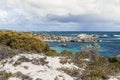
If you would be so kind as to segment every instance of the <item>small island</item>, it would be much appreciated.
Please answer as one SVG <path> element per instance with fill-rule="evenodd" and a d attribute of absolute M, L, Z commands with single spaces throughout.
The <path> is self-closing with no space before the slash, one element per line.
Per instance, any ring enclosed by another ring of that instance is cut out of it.
<path fill-rule="evenodd" d="M 50 34 L 46 34 L 42 33 L 37 35 L 43 40 L 47 42 L 98 42 L 99 40 L 99 36 L 95 34 L 90 35 L 86 34 L 80 34 L 76 36 L 59 36 Z M 34 35 L 36 35 L 35 33 Z"/>

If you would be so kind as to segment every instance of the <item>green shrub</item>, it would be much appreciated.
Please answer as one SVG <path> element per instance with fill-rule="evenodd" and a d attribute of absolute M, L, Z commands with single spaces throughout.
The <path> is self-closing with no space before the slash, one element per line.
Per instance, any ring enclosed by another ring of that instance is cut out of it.
<path fill-rule="evenodd" d="M 0 71 L 0 80 L 8 80 L 8 79 L 12 74 L 13 73 L 8 73 L 5 71 Z"/>
<path fill-rule="evenodd" d="M 61 58 L 60 61 L 61 64 L 66 64 L 68 61 L 68 59 L 66 58 Z"/>
<path fill-rule="evenodd" d="M 120 71 L 120 64 L 118 63 L 110 63 L 107 59 L 103 57 L 99 57 L 94 63 L 90 64 L 86 67 L 84 72 L 83 73 L 83 78 L 82 76 L 83 80 L 97 80 L 95 79 L 99 80 L 103 79 L 107 80 L 108 76 L 118 74 Z"/>
<path fill-rule="evenodd" d="M 74 54 L 74 57 L 78 59 L 79 57 L 79 59 L 88 58 L 88 55 L 83 53 L 84 52 L 76 52 L 78 53 Z"/>
<path fill-rule="evenodd" d="M 120 71 L 120 63 L 110 63 L 111 70 L 112 69 Z"/>
<path fill-rule="evenodd" d="M 56 50 L 51 49 L 51 50 L 45 53 L 45 55 L 50 56 L 57 56 L 58 54 Z"/>
<path fill-rule="evenodd" d="M 107 67 L 94 65 L 90 65 L 89 67 L 88 65 L 86 69 L 85 67 L 85 70 L 83 74 L 84 78 L 83 76 L 83 80 L 88 80 L 86 79 L 92 80 L 96 80 L 96 77 L 98 79 L 102 79 L 108 76 L 110 71 Z"/>
<path fill-rule="evenodd" d="M 117 60 L 120 64 L 120 55 L 117 56 Z"/>
<path fill-rule="evenodd" d="M 116 56 L 112 56 L 108 58 L 109 62 L 117 62 L 117 57 Z"/>
<path fill-rule="evenodd" d="M 35 80 L 43 80 L 39 78 L 38 78 Z"/>
<path fill-rule="evenodd" d="M 108 64 L 109 63 L 107 59 L 101 56 L 99 57 L 98 58 L 93 64 L 101 66 L 102 64 L 103 66 Z"/>
<path fill-rule="evenodd" d="M 42 52 L 46 52 L 50 50 L 49 46 L 37 36 L 34 36 L 28 33 L 17 32 L 13 31 L 0 31 L 0 42 L 1 44 L 9 46 L 14 49 L 19 49 L 27 51 L 40 52 L 38 53 Z"/>
<path fill-rule="evenodd" d="M 11 75 L 14 77 L 21 78 L 21 80 L 34 80 L 29 76 L 21 73 L 21 72 L 17 72 Z"/>
<path fill-rule="evenodd" d="M 63 56 L 69 57 L 69 58 L 73 57 L 73 53 L 69 51 L 65 50 L 63 50 L 60 55 Z"/>
<path fill-rule="evenodd" d="M 79 74 L 80 76 L 80 70 L 75 68 L 66 68 L 62 67 L 62 68 L 57 69 L 65 72 L 65 73 L 73 77 L 78 77 Z"/>
<path fill-rule="evenodd" d="M 114 63 L 120 63 L 120 55 L 116 55 L 118 56 L 112 56 L 108 58 L 109 62 Z"/>
<path fill-rule="evenodd" d="M 34 59 L 32 60 L 32 64 L 39 65 L 46 65 L 50 62 L 46 61 L 46 58 L 48 57 L 43 57 L 45 58 Z"/>
<path fill-rule="evenodd" d="M 114 73 L 119 73 L 120 71 L 120 64 L 119 59 L 119 55 L 117 56 L 111 57 L 107 60 L 109 60 L 111 69 L 114 70 Z"/>
<path fill-rule="evenodd" d="M 22 56 L 12 65 L 17 66 L 19 65 L 23 62 L 30 62 L 31 60 L 23 56 Z"/>

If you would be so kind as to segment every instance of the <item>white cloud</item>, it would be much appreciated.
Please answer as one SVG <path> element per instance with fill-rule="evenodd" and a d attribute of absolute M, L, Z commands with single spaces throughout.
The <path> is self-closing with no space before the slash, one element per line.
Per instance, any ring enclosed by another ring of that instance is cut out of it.
<path fill-rule="evenodd" d="M 120 6 L 120 1 L 118 0 L 50 0 L 52 1 L 48 0 L 16 0 L 18 1 L 14 0 L 8 0 L 9 5 L 14 6 L 14 8 L 17 8 L 22 11 L 22 13 L 33 16 L 43 17 L 49 14 L 56 15 L 65 16 L 70 14 L 74 15 L 78 15 L 91 14 L 100 16 L 107 19 L 116 20 L 120 20 L 120 8 L 119 10 Z"/>
<path fill-rule="evenodd" d="M 119 16 L 120 12 L 120 0 L 98 0 L 97 3 L 96 3 L 100 12 L 100 14 L 99 15 L 107 19 L 118 21 L 120 21 L 120 14 Z"/>
<path fill-rule="evenodd" d="M 116 22 L 120 22 L 120 0 L 0 0 L 0 25 L 3 21 L 10 24 L 24 24 L 28 23 L 33 24 L 42 24 L 40 23 L 46 24 L 48 23 L 46 19 L 48 15 L 54 15 L 63 17 L 71 15 L 76 15 L 80 16 L 85 15 L 91 15 L 96 17 L 100 17 L 98 18 L 105 20 L 112 22 L 110 21 Z M 63 24 L 62 22 L 61 24 Z"/>
<path fill-rule="evenodd" d="M 8 15 L 6 11 L 0 10 L 0 22 L 5 22 L 7 20 L 8 16 Z"/>
<path fill-rule="evenodd" d="M 11 12 L 14 9 L 19 9 L 15 12 L 17 13 L 20 12 L 22 16 L 23 15 L 25 14 L 27 17 L 27 15 L 31 16 L 35 16 L 35 15 L 39 17 L 45 16 L 49 14 L 56 15 L 65 16 L 70 14 L 74 15 L 78 15 L 91 14 L 100 16 L 105 18 L 105 17 L 109 19 L 118 20 L 120 19 L 120 8 L 119 10 L 120 6 L 120 1 L 118 0 L 51 0 L 53 1 L 47 0 L 8 0 L 4 1 L 6 0 L 1 0 L 2 6 L 2 7 L 7 8 L 5 7 L 11 8 Z"/>

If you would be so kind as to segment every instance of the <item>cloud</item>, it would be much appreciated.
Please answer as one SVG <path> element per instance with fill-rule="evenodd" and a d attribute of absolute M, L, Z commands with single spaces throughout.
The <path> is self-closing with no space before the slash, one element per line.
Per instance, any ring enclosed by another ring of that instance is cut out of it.
<path fill-rule="evenodd" d="M 0 10 L 0 22 L 6 22 L 6 21 L 8 17 L 8 15 L 6 11 L 2 10 Z"/>
<path fill-rule="evenodd" d="M 64 29 L 69 30 L 70 30 L 70 27 L 73 30 L 78 30 L 78 29 L 82 30 L 86 30 L 86 28 L 92 30 L 90 29 L 98 28 L 99 26 L 99 30 L 102 30 L 103 26 L 107 28 L 105 29 L 112 30 L 114 26 L 117 30 L 120 29 L 119 26 L 120 24 L 118 24 L 120 21 L 120 0 L 51 0 L 53 1 L 47 0 L 1 0 L 0 3 L 0 25 L 5 26 L 1 28 L 14 29 L 21 29 L 19 26 L 23 26 L 24 27 L 23 29 L 27 29 L 29 28 L 39 30 L 47 29 L 52 30 L 54 26 L 54 30 L 61 29 L 61 31 L 63 27 L 67 27 Z M 12 26 L 15 28 L 10 27 L 8 26 Z"/>
<path fill-rule="evenodd" d="M 91 14 L 100 16 L 104 18 L 108 18 L 114 20 L 119 20 L 120 15 L 119 14 L 120 12 L 119 7 L 120 9 L 120 4 L 119 0 L 88 0 L 90 1 L 86 0 L 51 0 L 53 1 L 45 0 L 20 0 L 19 5 L 21 5 L 21 7 L 23 7 L 25 12 L 29 14 L 35 15 L 39 17 L 48 15 L 49 14 L 61 16 L 65 16 L 70 14 L 75 15 L 82 15 Z"/>
<path fill-rule="evenodd" d="M 96 15 L 89 14 L 87 15 L 74 15 L 68 14 L 70 15 L 64 16 L 51 15 L 47 15 L 46 18 L 47 19 L 49 20 L 47 21 L 55 21 L 63 23 L 72 23 L 70 22 L 77 23 L 106 23 L 112 21 L 110 20 L 104 19 Z"/>

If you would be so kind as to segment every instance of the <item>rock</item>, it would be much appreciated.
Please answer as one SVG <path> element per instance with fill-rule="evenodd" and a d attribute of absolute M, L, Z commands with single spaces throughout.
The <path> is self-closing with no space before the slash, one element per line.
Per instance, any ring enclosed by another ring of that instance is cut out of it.
<path fill-rule="evenodd" d="M 80 34 L 74 37 L 66 36 L 59 36 L 48 34 L 39 34 L 38 36 L 45 41 L 50 42 L 98 42 L 99 40 L 99 36 L 94 34 L 90 35 L 84 34 Z"/>

